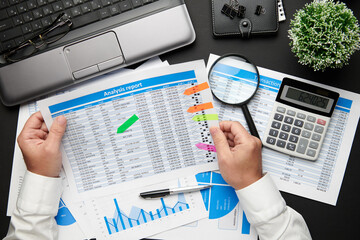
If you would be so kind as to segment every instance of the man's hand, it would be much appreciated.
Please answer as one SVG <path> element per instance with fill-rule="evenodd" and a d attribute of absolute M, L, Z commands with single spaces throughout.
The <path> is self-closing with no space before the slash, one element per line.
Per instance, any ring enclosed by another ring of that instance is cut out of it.
<path fill-rule="evenodd" d="M 60 116 L 55 119 L 49 131 L 40 112 L 36 112 L 27 121 L 17 140 L 23 155 L 27 169 L 33 173 L 49 177 L 58 177 L 61 170 L 62 158 L 60 148 L 61 140 L 65 131 L 66 125 L 66 120 L 64 116 Z"/>
<path fill-rule="evenodd" d="M 257 138 L 249 134 L 243 126 L 238 122 L 224 121 L 220 123 L 220 129 L 217 127 L 211 127 L 210 131 L 216 147 L 220 171 L 225 181 L 237 190 L 241 189 L 255 182 L 262 177 L 262 170 L 261 141 Z"/>

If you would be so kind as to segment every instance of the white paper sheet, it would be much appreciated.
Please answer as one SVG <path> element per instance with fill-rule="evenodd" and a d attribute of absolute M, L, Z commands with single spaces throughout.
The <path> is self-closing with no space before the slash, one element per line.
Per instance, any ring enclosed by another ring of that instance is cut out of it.
<path fill-rule="evenodd" d="M 297 195 L 329 204 L 336 205 L 337 200 L 356 129 L 359 120 L 360 112 L 360 95 L 355 93 L 313 82 L 303 79 L 259 67 L 260 76 L 260 86 L 257 93 L 248 105 L 248 107 L 252 115 L 260 137 L 263 136 L 275 99 L 283 78 L 287 77 L 312 84 L 335 91 L 340 93 L 340 97 L 331 119 L 319 157 L 317 161 L 313 162 L 289 156 L 272 150 L 267 148 L 263 148 L 263 171 L 270 173 L 280 190 Z M 247 125 L 240 108 L 236 106 L 225 105 L 215 100 L 216 106 L 218 110 L 220 120 L 234 120 L 239 121 L 245 126 Z M 211 54 L 208 63 L 208 68 L 219 57 Z"/>

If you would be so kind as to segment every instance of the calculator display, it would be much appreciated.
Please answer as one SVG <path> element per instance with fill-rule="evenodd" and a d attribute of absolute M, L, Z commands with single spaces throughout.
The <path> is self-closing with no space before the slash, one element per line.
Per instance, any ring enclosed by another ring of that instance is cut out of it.
<path fill-rule="evenodd" d="M 292 87 L 292 86 L 285 85 L 281 94 L 281 99 L 286 101 L 306 107 L 319 111 L 324 112 L 329 112 L 334 102 L 334 100 L 330 98 L 329 98 L 300 89 Z"/>

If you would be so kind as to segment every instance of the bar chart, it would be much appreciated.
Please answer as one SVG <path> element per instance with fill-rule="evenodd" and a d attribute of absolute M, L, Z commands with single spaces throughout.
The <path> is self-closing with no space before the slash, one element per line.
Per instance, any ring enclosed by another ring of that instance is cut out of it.
<path fill-rule="evenodd" d="M 147 211 L 139 207 L 133 206 L 129 214 L 124 213 L 121 209 L 116 198 L 114 198 L 114 203 L 115 211 L 114 216 L 115 217 L 111 218 L 104 216 L 104 220 L 109 234 L 111 234 L 129 229 L 158 219 L 163 218 L 176 213 L 181 212 L 190 208 L 188 203 L 186 201 L 184 194 L 178 194 L 178 200 L 174 206 L 172 207 L 166 205 L 164 198 L 159 198 L 159 208 L 153 210 Z"/>

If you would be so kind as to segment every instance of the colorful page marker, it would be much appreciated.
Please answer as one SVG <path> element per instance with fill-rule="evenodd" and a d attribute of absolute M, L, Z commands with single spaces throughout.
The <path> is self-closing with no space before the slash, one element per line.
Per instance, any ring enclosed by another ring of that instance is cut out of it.
<path fill-rule="evenodd" d="M 117 133 L 122 133 L 124 132 L 139 119 L 138 116 L 136 116 L 135 114 L 126 121 L 117 129 Z"/>
<path fill-rule="evenodd" d="M 199 112 L 197 111 L 202 111 L 204 110 L 213 108 L 213 104 L 211 102 L 207 102 L 209 103 L 206 103 L 190 107 L 187 111 L 187 112 L 192 113 Z"/>
<path fill-rule="evenodd" d="M 192 118 L 192 120 L 199 122 L 201 121 L 214 120 L 218 120 L 218 114 L 206 114 L 204 115 L 197 115 Z"/>
<path fill-rule="evenodd" d="M 196 147 L 203 150 L 207 150 L 212 152 L 216 152 L 216 149 L 214 145 L 211 145 L 202 143 L 198 143 L 197 145 L 196 143 Z"/>
<path fill-rule="evenodd" d="M 205 83 L 202 83 L 193 87 L 186 89 L 184 93 L 186 95 L 191 95 L 193 94 L 209 88 L 209 86 L 207 82 L 203 82 Z"/>

